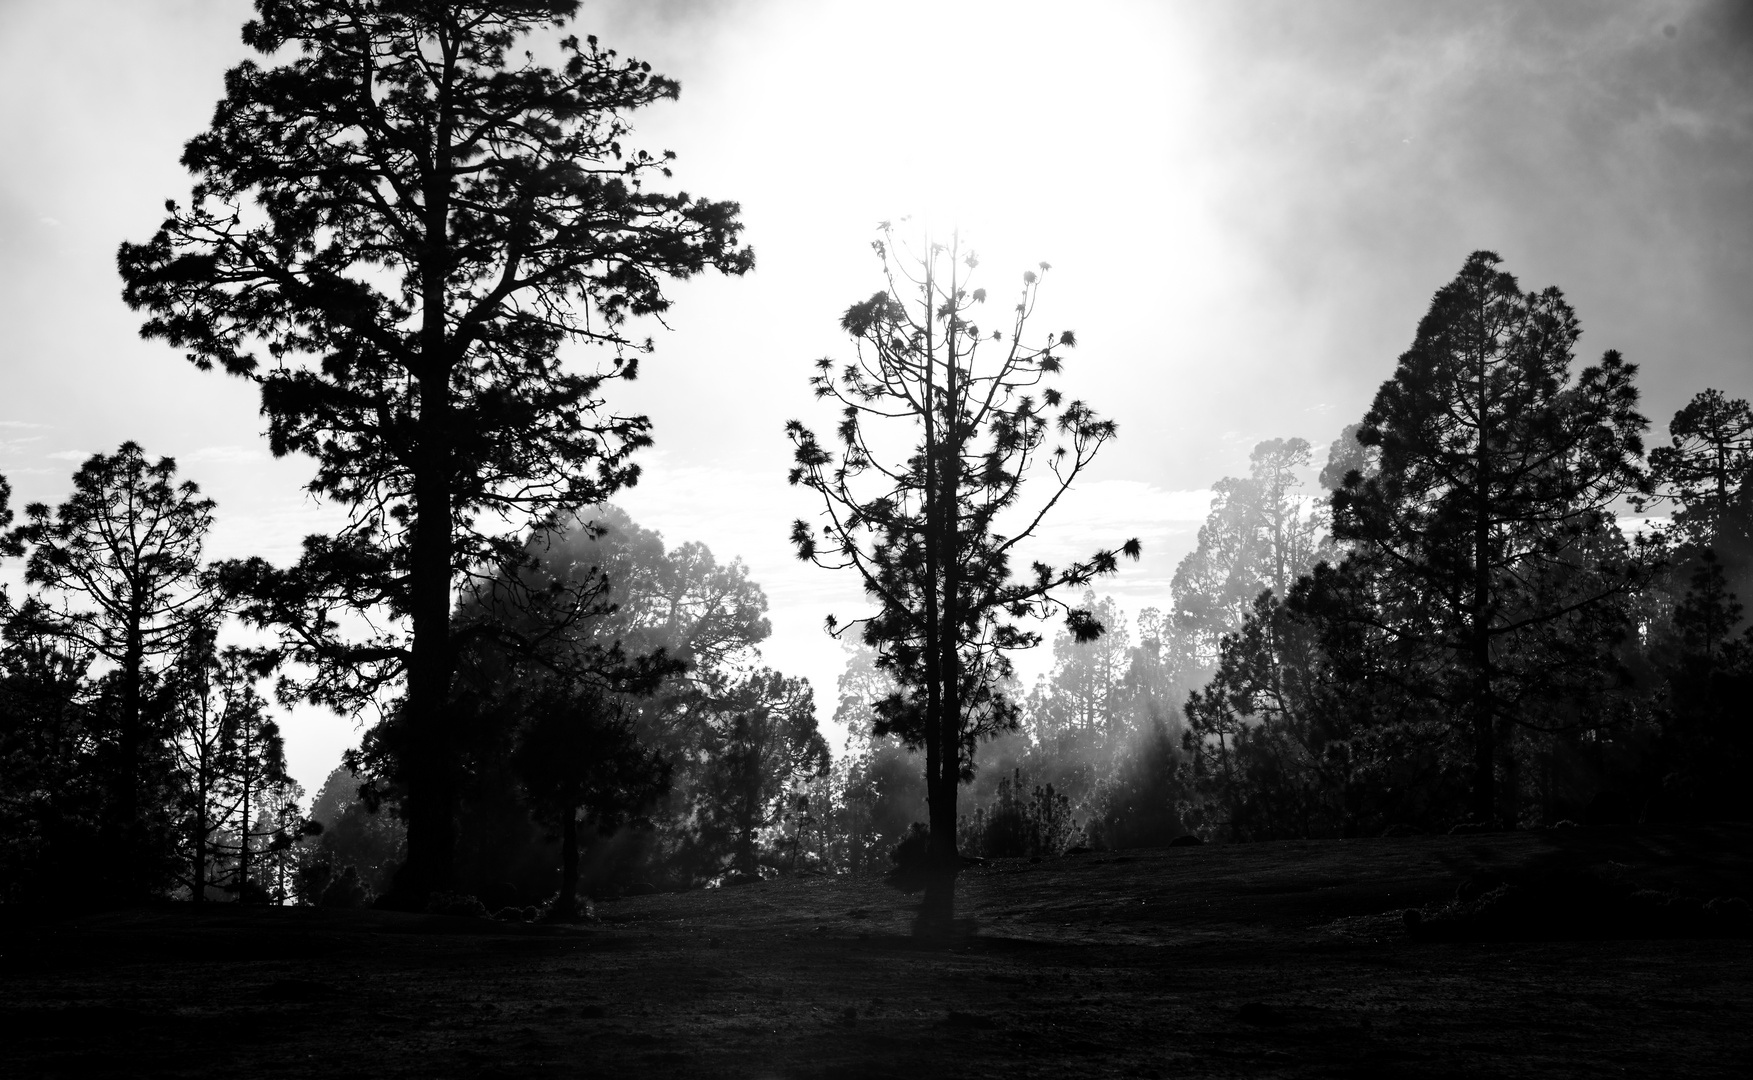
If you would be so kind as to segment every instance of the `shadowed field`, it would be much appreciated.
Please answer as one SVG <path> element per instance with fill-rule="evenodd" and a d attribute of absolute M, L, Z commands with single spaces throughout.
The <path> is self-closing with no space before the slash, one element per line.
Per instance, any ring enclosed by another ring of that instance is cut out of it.
<path fill-rule="evenodd" d="M 9 916 L 0 955 L 0 1074 L 8 1076 L 734 1077 L 1113 1076 L 1737 1076 L 1753 1056 L 1753 937 L 1644 936 L 1635 925 L 1611 924 L 1615 938 L 1568 940 L 1548 929 L 1531 940 L 1422 941 L 1408 934 L 1404 910 L 1438 908 L 1495 883 L 1584 874 L 1618 889 L 1694 901 L 1753 894 L 1753 827 L 1581 830 L 1093 853 L 1037 863 L 1001 861 L 969 871 L 960 891 L 966 934 L 930 944 L 911 937 L 909 899 L 875 881 L 803 879 L 602 903 L 597 924 L 556 928 L 375 912 L 175 907 L 48 919 Z M 1648 932 L 1693 933 L 1684 922 Z"/>

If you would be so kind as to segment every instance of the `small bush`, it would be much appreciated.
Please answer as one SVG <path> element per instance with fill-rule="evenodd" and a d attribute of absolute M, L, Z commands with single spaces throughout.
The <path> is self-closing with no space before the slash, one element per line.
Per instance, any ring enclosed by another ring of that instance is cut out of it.
<path fill-rule="evenodd" d="M 1068 848 L 1087 840 L 1086 829 L 1074 818 L 1069 798 L 1049 784 L 1027 790 L 1018 768 L 1011 777 L 999 780 L 995 797 L 990 806 L 977 808 L 972 820 L 964 818 L 962 823 L 963 845 L 969 853 L 990 858 L 1055 856 L 1066 853 Z"/>
<path fill-rule="evenodd" d="M 478 898 L 472 895 L 455 893 L 434 893 L 429 897 L 425 912 L 431 914 L 464 917 L 491 918 L 490 914 Z"/>
<path fill-rule="evenodd" d="M 330 908 L 356 909 L 370 906 L 373 897 L 353 866 L 349 865 L 342 869 L 339 875 L 335 876 L 323 887 L 318 900 L 320 906 Z"/>
<path fill-rule="evenodd" d="M 888 883 L 904 892 L 916 892 L 924 889 L 930 865 L 930 835 L 928 826 L 915 821 L 890 853 L 891 870 L 886 879 Z"/>
<path fill-rule="evenodd" d="M 562 904 L 557 894 L 549 899 L 540 907 L 528 907 L 524 909 L 528 921 L 538 921 L 551 923 L 595 922 L 596 918 L 593 907 L 588 899 L 578 896 L 570 906 Z"/>

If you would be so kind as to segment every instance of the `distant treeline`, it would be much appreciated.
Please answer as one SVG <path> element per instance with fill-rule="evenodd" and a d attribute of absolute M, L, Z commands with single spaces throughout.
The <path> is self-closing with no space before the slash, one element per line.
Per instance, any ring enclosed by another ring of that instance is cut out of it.
<path fill-rule="evenodd" d="M 405 855 L 404 792 L 396 781 L 399 698 L 318 793 L 307 818 L 284 767 L 281 737 L 262 689 L 285 658 L 275 645 L 218 647 L 218 634 L 241 606 L 233 586 L 248 564 L 203 564 L 200 551 L 213 509 L 192 484 L 173 484 L 175 465 L 128 444 L 113 456 L 96 455 L 75 475 L 76 496 L 54 511 L 34 504 L 6 539 L 13 554 L 25 554 L 30 597 L 5 605 L 0 670 L 0 896 L 11 902 L 114 903 L 159 897 L 362 905 L 386 889 Z M 673 888 L 759 872 L 799 792 L 829 767 L 808 684 L 759 666 L 756 645 L 770 633 L 765 597 L 739 561 L 720 566 L 702 544 L 665 545 L 613 507 L 601 507 L 588 522 L 532 537 L 520 580 L 491 579 L 474 587 L 456 610 L 458 627 L 480 629 L 458 666 L 450 708 L 466 768 L 459 785 L 459 890 L 525 905 L 561 894 L 561 857 L 594 889 L 651 879 Z"/>
<path fill-rule="evenodd" d="M 1185 705 L 1189 826 L 1221 839 L 1368 835 L 1394 826 L 1439 829 L 1744 817 L 1750 810 L 1745 779 L 1753 758 L 1753 647 L 1738 600 L 1753 583 L 1753 410 L 1713 389 L 1699 393 L 1671 419 L 1668 443 L 1644 455 L 1634 367 L 1609 350 L 1598 364 L 1573 371 L 1571 351 L 1581 330 L 1557 288 L 1526 294 L 1482 252 L 1442 291 L 1366 415 L 1336 442 L 1320 480 L 1331 492 L 1311 520 L 1329 531 L 1313 546 L 1280 543 L 1273 444 L 1262 444 L 1242 508 L 1217 507 L 1192 562 L 1211 550 L 1217 566 L 1177 579 L 1176 625 L 1213 667 L 1209 681 Z"/>
<path fill-rule="evenodd" d="M 57 508 L 32 503 L 4 541 L 6 553 L 22 559 L 29 594 L 19 602 L 0 592 L 0 900 L 74 904 L 116 903 L 169 894 L 198 900 L 287 898 L 298 856 L 294 845 L 304 824 L 298 787 L 285 773 L 281 737 L 261 688 L 276 663 L 273 650 L 218 645 L 220 630 L 237 606 L 201 554 L 214 507 L 191 482 L 178 483 L 172 459 L 150 460 L 138 445 L 126 442 L 113 454 L 92 456 L 73 476 L 73 494 Z M 0 479 L 0 517 L 10 524 L 9 489 Z"/>
<path fill-rule="evenodd" d="M 1165 842 L 1182 831 L 1215 841 L 1376 835 L 1390 831 L 1745 818 L 1753 809 L 1746 780 L 1753 765 L 1753 631 L 1736 596 L 1753 594 L 1753 415 L 1746 401 L 1705 389 L 1671 418 L 1667 442 L 1644 454 L 1634 367 L 1609 351 L 1598 365 L 1572 370 L 1578 323 L 1557 289 L 1524 294 L 1489 252 L 1476 254 L 1441 292 L 1367 414 L 1333 441 L 1313 496 L 1302 488 L 1314 456 L 1302 438 L 1266 440 L 1253 448 L 1248 476 L 1222 478 L 1196 547 L 1178 566 L 1165 607 L 1141 613 L 1134 644 L 1114 603 L 1084 598 L 1110 632 L 1091 644 L 1058 635 L 1053 672 L 1028 694 L 1017 727 L 982 750 L 962 842 L 971 854 L 1045 854 L 1073 847 Z M 924 798 L 895 739 L 863 740 L 834 772 L 842 846 L 824 839 L 824 865 L 881 869 Z M 842 686 L 842 720 L 868 731 L 859 703 L 882 694 L 856 663 Z"/>
<path fill-rule="evenodd" d="M 1030 323 L 1049 264 L 1024 272 L 1013 305 L 972 284 L 980 261 L 960 236 L 911 238 L 885 222 L 874 245 L 887 287 L 843 310 L 852 358 L 816 360 L 807 385 L 835 426 L 788 421 L 789 482 L 815 511 L 788 524 L 795 554 L 860 585 L 864 607 L 826 625 L 862 643 L 839 690 L 850 750 L 831 768 L 807 683 L 760 666 L 767 601 L 739 563 L 720 565 L 697 543 L 670 548 L 608 505 L 639 477 L 653 422 L 615 407 L 611 391 L 636 375 L 677 280 L 754 270 L 737 203 L 672 191 L 674 154 L 631 146 L 630 115 L 680 93 L 674 80 L 565 27 L 578 5 L 362 4 L 261 0 L 210 126 L 184 146 L 193 184 L 146 239 L 118 247 L 122 294 L 148 338 L 255 388 L 270 451 L 311 465 L 305 489 L 343 517 L 288 564 L 203 558 L 214 504 L 132 442 L 84 463 L 64 503 L 28 505 L 16 527 L 0 480 L 0 554 L 24 568 L 24 595 L 0 597 L 0 901 L 55 903 L 227 898 L 575 915 L 578 891 L 722 884 L 785 870 L 884 871 L 904 842 L 925 853 L 921 929 L 951 929 L 961 854 L 1032 855 L 1088 846 L 1285 837 L 1746 815 L 1753 653 L 1738 600 L 1753 580 L 1753 415 L 1744 401 L 1706 390 L 1673 418 L 1670 442 L 1645 455 L 1635 367 L 1614 353 L 1576 369 L 1577 320 L 1556 288 L 1526 293 L 1482 251 L 1443 287 L 1366 414 L 1333 443 L 1314 499 L 1298 487 L 1313 455 L 1300 438 L 1260 443 L 1245 478 L 1227 478 L 1164 607 L 1130 625 L 1088 588 L 1142 553 L 1138 539 L 1095 537 L 1083 558 L 1048 566 L 1024 545 L 1120 427 L 1059 385 L 1079 335 Z M 269 703 L 333 708 L 365 729 L 305 820 Z M 1010 658 L 1063 618 L 1053 674 L 1032 690 L 1018 686 Z"/>

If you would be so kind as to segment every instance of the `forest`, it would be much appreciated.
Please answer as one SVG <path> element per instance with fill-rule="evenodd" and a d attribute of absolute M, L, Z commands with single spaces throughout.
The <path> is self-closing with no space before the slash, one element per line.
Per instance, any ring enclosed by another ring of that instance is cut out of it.
<path fill-rule="evenodd" d="M 828 621 L 847 658 L 833 693 L 763 664 L 769 599 L 743 563 L 706 536 L 662 537 L 616 506 L 655 439 L 649 419 L 618 408 L 679 281 L 755 270 L 736 204 L 672 191 L 672 157 L 631 148 L 631 114 L 678 93 L 673 81 L 565 28 L 575 3 L 396 4 L 261 0 L 244 40 L 265 59 L 233 69 L 211 123 L 182 153 L 194 185 L 148 237 L 119 246 L 122 293 L 145 337 L 256 390 L 271 452 L 309 462 L 308 492 L 343 514 L 337 531 L 306 537 L 296 563 L 204 555 L 219 508 L 175 461 L 127 440 L 82 462 L 63 501 L 15 506 L 0 483 L 3 554 L 23 584 L 0 599 L 0 902 L 24 906 L 233 903 L 427 911 L 557 923 L 586 918 L 593 899 L 735 886 L 786 876 L 868 876 L 923 895 L 922 927 L 953 921 L 957 875 L 979 861 L 1179 845 L 1745 820 L 1753 744 L 1753 631 L 1739 597 L 1753 595 L 1753 407 L 1706 387 L 1662 425 L 1640 413 L 1639 366 L 1614 351 L 1580 355 L 1581 322 L 1556 284 L 1526 290 L 1495 252 L 1474 251 L 1405 323 L 1409 343 L 1354 423 L 1261 441 L 1212 487 L 1210 512 L 1159 605 L 1127 613 L 1100 586 L 1141 553 L 1138 540 L 1096 537 L 1087 557 L 1048 566 L 1029 545 L 1120 427 L 1075 395 L 1077 334 L 1036 325 L 1045 262 L 1007 294 L 960 238 L 884 222 L 872 243 L 886 286 L 838 314 L 845 354 L 797 366 L 797 409 L 832 408 L 832 429 L 790 423 L 791 485 L 817 508 L 788 529 L 798 558 L 858 583 L 867 607 Z M 294 704 L 358 717 L 363 735 L 316 792 L 287 774 L 282 728 Z M 1011 657 L 1049 648 L 1051 671 L 1026 686 Z M 850 738 L 831 748 L 818 709 Z"/>

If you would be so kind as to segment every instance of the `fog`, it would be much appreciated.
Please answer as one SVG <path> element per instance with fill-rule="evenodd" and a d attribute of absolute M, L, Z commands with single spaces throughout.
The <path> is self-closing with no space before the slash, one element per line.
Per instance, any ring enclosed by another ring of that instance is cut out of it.
<path fill-rule="evenodd" d="M 1364 409 L 1438 288 L 1474 248 L 1496 249 L 1526 286 L 1561 286 L 1582 318 L 1584 359 L 1617 347 L 1635 363 L 1654 437 L 1676 407 L 1707 384 L 1745 397 L 1753 381 L 1753 13 L 1724 2 L 1484 4 L 1093 4 L 587 3 L 580 27 L 681 81 L 682 98 L 635 119 L 639 143 L 678 151 L 677 182 L 687 190 L 740 201 L 759 265 L 744 279 L 705 278 L 683 285 L 640 380 L 613 403 L 654 417 L 656 441 L 640 485 L 619 500 L 641 524 L 747 562 L 773 602 L 766 663 L 809 677 L 825 700 L 842 663 L 821 617 L 857 611 L 857 588 L 791 558 L 785 524 L 812 508 L 785 484 L 784 420 L 822 421 L 803 382 L 815 357 L 847 354 L 838 313 L 877 287 L 874 224 L 911 215 L 921 228 L 957 227 L 982 254 L 983 283 L 1000 295 L 1024 268 L 1051 262 L 1039 322 L 1079 333 L 1063 385 L 1120 423 L 1120 434 L 1048 530 L 1049 558 L 1140 535 L 1147 555 L 1101 587 L 1130 611 L 1166 604 L 1174 566 L 1191 547 L 1215 479 L 1245 472 L 1248 450 L 1262 438 L 1302 436 L 1321 449 Z M 300 533 L 322 529 L 333 514 L 300 494 L 306 463 L 268 460 L 250 387 L 194 370 L 164 346 L 139 342 L 112 269 L 116 244 L 149 236 L 165 199 L 187 195 L 176 154 L 207 121 L 249 6 L 216 2 L 0 5 L 0 282 L 8 380 L 0 463 L 22 501 L 61 499 L 78 460 L 130 437 L 178 462 L 220 505 L 211 554 L 291 557 Z M 311 712 L 286 726 L 295 773 L 313 791 L 354 733 L 351 723 Z M 1027 682 L 1050 664 L 1045 648 L 1019 662 Z"/>

